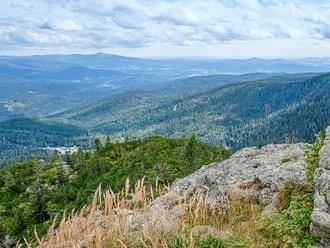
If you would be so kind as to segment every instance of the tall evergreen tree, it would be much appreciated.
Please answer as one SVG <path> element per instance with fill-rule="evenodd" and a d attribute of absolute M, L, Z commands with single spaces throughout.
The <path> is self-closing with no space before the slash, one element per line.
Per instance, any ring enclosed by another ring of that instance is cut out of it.
<path fill-rule="evenodd" d="M 193 134 L 189 139 L 186 146 L 185 154 L 186 158 L 191 170 L 195 170 L 195 151 L 196 141 L 197 143 L 195 134 Z"/>
<path fill-rule="evenodd" d="M 37 223 L 41 223 L 49 218 L 50 214 L 47 208 L 47 196 L 48 190 L 47 185 L 44 184 L 42 177 L 42 168 L 43 164 L 41 161 L 37 161 L 35 167 L 36 179 L 33 184 L 31 188 L 30 197 L 30 201 L 32 213 L 32 217 L 35 221 Z"/>

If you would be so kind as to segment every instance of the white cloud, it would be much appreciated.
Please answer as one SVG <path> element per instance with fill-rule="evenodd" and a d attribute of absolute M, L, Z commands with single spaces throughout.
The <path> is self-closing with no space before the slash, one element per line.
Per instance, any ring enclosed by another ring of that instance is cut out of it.
<path fill-rule="evenodd" d="M 82 31 L 83 29 L 83 27 L 82 26 L 77 24 L 72 20 L 50 20 L 52 21 L 47 21 L 41 24 L 39 27 L 42 29 L 54 30 L 59 31 Z"/>
<path fill-rule="evenodd" d="M 175 1 L 157 0 L 61 0 L 54 1 L 46 0 L 34 0 L 28 1 L 14 0 L 0 2 L 0 50 L 11 50 L 48 48 L 49 51 L 61 49 L 66 50 L 70 49 L 83 51 L 97 49 L 121 49 L 158 47 L 159 49 L 171 47 L 191 47 L 224 46 L 232 43 L 236 47 L 241 43 L 252 43 L 257 44 L 261 41 L 287 40 L 287 44 L 294 44 L 309 40 L 329 42 L 330 36 L 330 4 L 323 1 L 289 0 L 268 1 L 264 0 L 207 0 L 203 1 L 195 0 L 179 0 Z M 275 49 L 270 47 L 268 53 L 272 53 Z M 275 46 L 275 42 L 270 42 Z"/>

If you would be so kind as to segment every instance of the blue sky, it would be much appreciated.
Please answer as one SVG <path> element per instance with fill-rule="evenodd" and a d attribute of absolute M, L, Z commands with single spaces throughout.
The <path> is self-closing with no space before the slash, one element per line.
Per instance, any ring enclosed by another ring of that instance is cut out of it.
<path fill-rule="evenodd" d="M 143 57 L 174 56 L 240 57 L 288 58 L 293 57 L 314 57 L 330 56 L 330 1 L 310 0 L 221 0 L 183 0 L 179 1 L 161 0 L 0 0 L 0 54 L 7 54 L 89 53 L 104 52 Z"/>

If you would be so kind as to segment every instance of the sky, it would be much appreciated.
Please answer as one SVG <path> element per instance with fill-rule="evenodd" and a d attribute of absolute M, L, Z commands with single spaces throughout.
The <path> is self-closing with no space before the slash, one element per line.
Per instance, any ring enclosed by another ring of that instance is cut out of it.
<path fill-rule="evenodd" d="M 330 57 L 330 0 L 171 0 L 0 0 L 0 54 L 11 55 L 90 53 L 104 52 L 139 57 L 198 57 L 243 58 L 252 57 L 275 58 Z"/>

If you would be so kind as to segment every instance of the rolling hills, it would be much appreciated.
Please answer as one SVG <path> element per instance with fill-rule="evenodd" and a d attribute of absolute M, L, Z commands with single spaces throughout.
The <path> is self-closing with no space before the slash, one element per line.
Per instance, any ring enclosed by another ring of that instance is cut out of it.
<path fill-rule="evenodd" d="M 33 117 L 42 117 L 71 109 L 82 104 L 88 104 L 104 97 L 128 92 L 145 90 L 196 91 L 209 89 L 228 83 L 267 78 L 271 75 L 287 73 L 325 72 L 329 69 L 330 60 L 326 58 L 314 58 L 302 60 L 268 60 L 255 58 L 249 59 L 182 58 L 153 59 L 147 58 L 133 58 L 109 54 L 97 53 L 99 54 L 81 55 L 77 54 L 67 55 L 21 56 L 0 56 L 0 88 L 5 90 L 0 90 L 0 122 L 22 116 Z M 198 76 L 206 76 L 212 74 L 228 74 L 226 75 L 200 79 Z M 194 83 L 190 77 L 197 76 Z M 237 76 L 246 73 L 250 75 Z M 187 77 L 190 83 L 185 82 Z"/>

